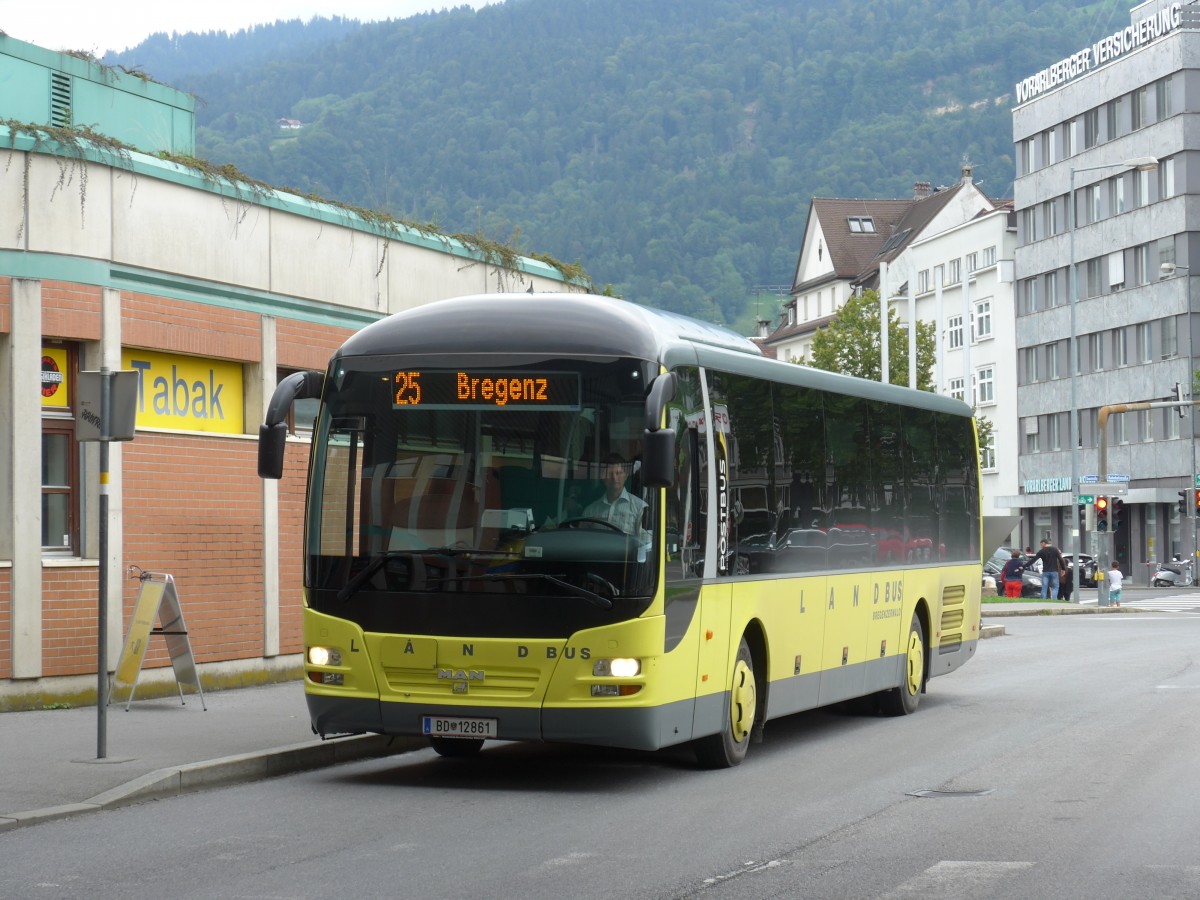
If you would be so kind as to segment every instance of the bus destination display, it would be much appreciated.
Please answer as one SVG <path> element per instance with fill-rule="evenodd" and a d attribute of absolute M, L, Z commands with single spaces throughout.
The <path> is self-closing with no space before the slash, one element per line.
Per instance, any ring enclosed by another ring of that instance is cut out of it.
<path fill-rule="evenodd" d="M 534 408 L 557 411 L 573 411 L 580 409 L 581 399 L 580 379 L 578 373 L 550 372 L 503 372 L 468 370 L 439 370 L 429 371 L 401 370 L 393 373 L 393 408 L 456 409 L 480 410 L 491 409 Z"/>

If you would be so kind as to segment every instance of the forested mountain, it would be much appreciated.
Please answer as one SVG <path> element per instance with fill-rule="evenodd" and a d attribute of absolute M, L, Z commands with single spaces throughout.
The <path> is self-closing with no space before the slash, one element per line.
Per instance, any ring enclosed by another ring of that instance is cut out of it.
<path fill-rule="evenodd" d="M 1011 118 L 1013 83 L 1130 22 L 1128 0 L 516 0 L 475 10 L 467 6 L 397 21 L 362 25 L 344 20 L 281 23 L 234 34 L 160 36 L 104 62 L 134 67 L 198 96 L 198 155 L 268 183 L 460 232 L 474 233 L 583 266 L 594 281 L 636 301 L 747 327 L 755 317 L 755 286 L 790 282 L 811 197 L 905 197 L 917 180 L 953 184 L 966 157 L 986 194 L 1010 197 L 1014 175 Z M 300 130 L 280 130 L 279 118 L 300 120 Z M 756 311 L 773 318 L 776 305 L 768 299 Z"/>

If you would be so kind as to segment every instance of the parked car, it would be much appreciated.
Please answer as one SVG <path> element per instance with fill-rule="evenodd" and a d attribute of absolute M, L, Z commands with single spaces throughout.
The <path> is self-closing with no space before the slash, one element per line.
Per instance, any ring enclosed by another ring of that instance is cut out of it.
<path fill-rule="evenodd" d="M 1074 579 L 1079 587 L 1096 587 L 1095 577 L 1097 565 L 1095 558 L 1090 555 L 1080 553 L 1080 568 Z M 1073 554 L 1063 553 L 1064 557 L 1070 567 L 1074 570 Z"/>

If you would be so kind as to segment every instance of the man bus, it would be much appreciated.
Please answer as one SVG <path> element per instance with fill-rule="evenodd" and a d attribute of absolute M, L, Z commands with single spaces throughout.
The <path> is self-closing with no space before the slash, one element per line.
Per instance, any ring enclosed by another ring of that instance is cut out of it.
<path fill-rule="evenodd" d="M 325 371 L 292 374 L 278 385 L 261 431 L 259 470 L 264 477 L 281 477 L 288 411 L 295 398 L 321 398 L 312 438 L 303 551 L 306 697 L 315 732 L 425 735 L 441 755 L 475 754 L 486 740 L 570 742 L 649 750 L 690 742 L 706 767 L 736 766 L 769 719 L 864 696 L 890 715 L 913 713 L 929 678 L 950 672 L 974 655 L 979 635 L 981 570 L 978 456 L 971 408 L 949 397 L 845 377 L 763 357 L 755 343 L 726 329 L 610 298 L 523 293 L 470 297 L 427 304 L 373 323 L 345 342 Z M 630 529 L 595 513 L 618 458 L 622 483 L 607 488 L 638 515 Z"/>

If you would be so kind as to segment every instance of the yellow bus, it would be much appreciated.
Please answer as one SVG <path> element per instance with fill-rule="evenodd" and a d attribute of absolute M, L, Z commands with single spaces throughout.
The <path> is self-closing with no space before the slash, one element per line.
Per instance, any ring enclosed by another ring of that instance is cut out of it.
<path fill-rule="evenodd" d="M 981 531 L 977 445 L 971 408 L 952 398 L 854 379 L 766 358 L 751 340 L 723 328 L 614 299 L 582 295 L 521 293 L 468 297 L 432 303 L 380 320 L 348 339 L 325 371 L 295 373 L 279 383 L 260 432 L 259 474 L 281 478 L 288 412 L 294 400 L 321 397 L 312 437 L 304 541 L 306 697 L 314 732 L 425 736 L 442 756 L 473 755 L 487 740 L 568 742 L 647 750 L 688 743 L 708 768 L 737 765 L 770 719 L 855 698 L 869 698 L 888 715 L 914 712 L 930 678 L 962 666 L 976 651 L 980 623 Z"/>

